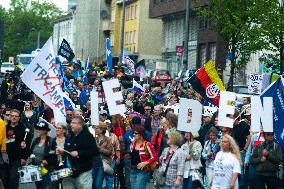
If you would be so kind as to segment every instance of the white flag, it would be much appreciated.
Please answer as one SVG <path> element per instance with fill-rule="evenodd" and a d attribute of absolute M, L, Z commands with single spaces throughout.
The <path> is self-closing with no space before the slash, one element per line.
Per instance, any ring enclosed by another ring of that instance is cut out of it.
<path fill-rule="evenodd" d="M 30 65 L 29 65 L 21 76 L 22 81 L 38 96 L 50 107 L 53 109 L 55 120 L 57 122 L 66 122 L 66 115 L 64 102 L 63 97 L 66 96 L 62 90 L 61 85 L 59 73 L 55 63 L 55 55 L 51 37 L 45 44 L 42 49 L 39 53 L 33 60 Z"/>

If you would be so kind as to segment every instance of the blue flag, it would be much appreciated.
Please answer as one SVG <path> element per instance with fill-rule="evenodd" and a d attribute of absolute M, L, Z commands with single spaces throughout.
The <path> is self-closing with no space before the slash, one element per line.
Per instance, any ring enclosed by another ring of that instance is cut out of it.
<path fill-rule="evenodd" d="M 112 52 L 111 47 L 110 40 L 108 37 L 106 40 L 106 58 L 107 62 L 108 72 L 110 75 L 112 72 Z"/>
<path fill-rule="evenodd" d="M 73 111 L 74 111 L 76 107 L 75 106 L 75 105 L 69 97 L 68 99 L 65 97 L 63 97 L 65 108 L 70 110 Z"/>
<path fill-rule="evenodd" d="M 283 75 L 282 77 L 268 87 L 261 95 L 261 100 L 263 100 L 263 97 L 273 97 L 273 128 L 275 136 L 276 141 L 279 143 L 282 148 L 282 151 L 284 151 L 284 104 L 284 80 Z"/>
<path fill-rule="evenodd" d="M 89 57 L 88 57 L 84 67 L 85 72 L 83 77 L 82 80 L 83 83 L 87 83 L 88 81 L 88 73 L 89 69 L 88 71 L 89 65 Z"/>

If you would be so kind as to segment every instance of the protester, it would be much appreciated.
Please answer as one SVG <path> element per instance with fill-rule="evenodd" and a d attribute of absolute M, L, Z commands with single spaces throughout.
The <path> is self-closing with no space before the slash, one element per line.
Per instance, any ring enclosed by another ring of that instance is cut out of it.
<path fill-rule="evenodd" d="M 210 187 L 212 183 L 214 168 L 214 161 L 218 152 L 219 152 L 220 148 L 220 142 L 217 137 L 218 135 L 218 130 L 214 127 L 210 128 L 210 129 L 208 133 L 209 137 L 209 140 L 206 141 L 202 152 L 202 156 L 206 161 L 206 175 L 208 186 Z"/>
<path fill-rule="evenodd" d="M 150 142 L 147 142 L 146 137 L 146 133 L 144 127 L 140 126 L 136 126 L 134 129 L 134 140 L 130 146 L 131 166 L 130 176 L 131 188 L 140 189 L 145 189 L 146 185 L 150 178 L 150 173 L 151 172 L 147 171 L 147 166 L 152 163 L 156 162 L 158 159 L 155 151 L 154 148 Z M 149 156 L 146 155 L 149 154 Z"/>
<path fill-rule="evenodd" d="M 278 144 L 273 141 L 274 136 L 274 132 L 264 132 L 264 136 L 265 140 L 262 144 L 257 145 L 254 151 L 253 152 L 250 162 L 251 163 L 256 166 L 256 175 L 250 186 L 253 189 L 273 189 L 277 188 L 277 174 L 280 163 L 281 165 L 282 157 L 282 153 L 281 148 Z"/>
<path fill-rule="evenodd" d="M 42 175 L 42 180 L 40 181 L 35 182 L 36 186 L 37 189 L 44 189 L 48 188 L 51 181 L 50 178 L 50 173 L 55 167 L 57 163 L 57 160 L 55 152 L 56 144 L 54 140 L 48 136 L 48 131 L 50 131 L 49 127 L 47 123 L 42 121 L 38 123 L 35 127 L 37 138 L 32 142 L 30 151 L 33 156 L 31 159 L 32 159 L 32 164 L 35 165 L 42 167 L 40 168 L 46 170 L 48 172 L 43 174 Z M 45 172 L 42 170 L 42 171 L 42 173 Z"/>
<path fill-rule="evenodd" d="M 167 142 L 169 146 L 169 147 L 165 148 L 160 158 L 161 168 L 159 169 L 166 170 L 167 165 L 169 166 L 168 167 L 165 178 L 165 183 L 163 187 L 163 189 L 172 189 L 176 188 L 181 189 L 183 186 L 183 179 L 185 160 L 185 156 L 183 150 L 178 147 L 182 144 L 182 136 L 177 131 L 173 131 L 168 134 Z"/>
<path fill-rule="evenodd" d="M 11 120 L 6 127 L 6 134 L 7 142 L 6 140 L 7 145 L 6 146 L 9 162 L 9 163 L 5 170 L 5 174 L 6 178 L 2 180 L 5 188 L 13 188 L 17 189 L 19 185 L 19 177 L 18 170 L 21 165 L 25 165 L 27 159 L 29 155 L 29 151 L 28 147 L 30 146 L 31 141 L 31 137 L 29 133 L 26 130 L 25 126 L 20 123 L 20 113 L 17 109 L 12 109 L 10 113 Z"/>
<path fill-rule="evenodd" d="M 24 109 L 24 110 L 21 115 L 21 121 L 26 127 L 30 129 L 30 132 L 33 137 L 34 133 L 34 126 L 38 121 L 37 114 L 33 111 L 32 107 L 32 103 L 29 101 L 27 102 L 25 102 Z"/>
<path fill-rule="evenodd" d="M 187 132 L 184 134 L 185 142 L 181 147 L 182 152 L 183 151 L 185 157 L 185 161 L 183 178 L 183 189 L 192 189 L 197 188 L 196 183 L 193 183 L 193 175 L 195 175 L 200 178 L 199 179 L 199 183 L 203 180 L 201 176 L 200 168 L 202 167 L 201 160 L 202 146 L 200 142 L 195 139 L 198 138 L 198 133 L 195 133 Z"/>
<path fill-rule="evenodd" d="M 221 150 L 217 154 L 214 161 L 214 166 L 213 181 L 211 187 L 213 189 L 225 188 L 234 189 L 238 189 L 239 187 L 238 180 L 238 176 L 241 172 L 241 168 L 240 170 L 242 164 L 239 149 L 236 143 L 233 138 L 229 135 L 225 134 L 222 138 Z"/>
<path fill-rule="evenodd" d="M 92 188 L 92 184 L 93 180 L 92 175 L 92 161 L 94 156 L 99 156 L 100 154 L 95 140 L 88 130 L 84 126 L 84 121 L 81 116 L 77 116 L 72 119 L 71 123 L 71 127 L 72 131 L 71 135 L 65 143 L 64 150 L 58 149 L 59 154 L 64 154 L 64 161 L 66 162 L 68 158 L 72 166 L 73 171 L 73 175 L 70 177 L 64 178 L 62 182 L 63 188 L 75 188 L 73 187 L 84 189 L 88 189 Z"/>

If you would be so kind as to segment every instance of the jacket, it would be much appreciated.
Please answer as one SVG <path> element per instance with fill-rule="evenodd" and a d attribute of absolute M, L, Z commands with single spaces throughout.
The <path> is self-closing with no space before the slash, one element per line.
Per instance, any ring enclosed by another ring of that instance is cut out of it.
<path fill-rule="evenodd" d="M 202 146 L 200 142 L 195 140 L 194 142 L 189 145 L 189 143 L 187 142 L 181 146 L 181 150 L 183 151 L 185 158 L 189 155 L 191 155 L 192 158 L 190 160 L 186 160 L 185 162 L 184 173 L 184 178 L 188 178 L 190 170 L 200 169 L 202 167 L 201 160 Z"/>
<path fill-rule="evenodd" d="M 1 151 L 0 152 L 6 152 L 6 127 L 4 122 L 0 117 L 0 147 Z"/>
<path fill-rule="evenodd" d="M 157 154 L 159 154 L 161 146 L 162 139 L 164 134 L 164 130 L 162 129 L 161 129 L 158 131 L 153 135 L 152 140 L 151 142 L 154 147 L 155 150 Z"/>
<path fill-rule="evenodd" d="M 11 127 L 9 122 L 6 128 L 6 146 L 7 152 L 9 159 L 10 162 L 22 160 L 20 159 L 27 159 L 29 155 L 29 151 L 28 147 L 30 146 L 31 137 L 28 133 L 25 141 L 27 147 L 24 149 L 21 148 L 21 142 L 24 141 L 25 135 L 25 129 L 24 125 L 20 124 L 14 127 Z"/>
<path fill-rule="evenodd" d="M 264 142 L 264 143 L 257 145 L 255 149 L 253 152 L 252 157 L 250 163 L 254 164 L 256 167 L 256 175 L 267 176 L 276 176 L 279 166 L 280 165 L 282 160 L 282 156 L 281 147 L 277 144 L 273 142 L 267 143 L 268 142 Z M 265 162 L 261 162 L 262 154 L 264 149 L 265 149 L 268 151 L 268 155 Z"/>
<path fill-rule="evenodd" d="M 94 138 L 87 128 L 83 128 L 83 130 L 76 136 L 72 134 L 65 142 L 65 145 L 64 149 L 70 152 L 74 151 L 78 151 L 78 157 L 73 157 L 68 154 L 65 153 L 64 158 L 66 163 L 67 158 L 68 156 L 68 159 L 71 164 L 73 172 L 73 177 L 77 177 L 78 176 L 82 173 L 88 171 L 92 169 L 92 161 L 95 155 L 96 156 L 100 156 L 100 154 Z"/>
<path fill-rule="evenodd" d="M 56 145 L 56 141 L 55 139 L 48 136 L 47 136 L 45 141 L 44 148 L 44 160 L 46 160 L 48 164 L 46 167 L 48 170 L 52 170 L 56 167 L 57 167 L 58 162 L 57 161 L 57 157 L 55 153 Z M 40 138 L 36 138 L 32 143 L 31 146 L 30 153 L 32 153 L 36 145 L 39 144 L 40 140 Z"/>
<path fill-rule="evenodd" d="M 205 142 L 204 147 L 202 153 L 202 158 L 206 160 L 206 167 L 209 168 L 207 167 L 213 168 L 214 166 L 214 161 L 217 154 L 220 150 L 221 149 L 220 145 L 220 141 L 218 140 L 214 143 L 216 144 L 212 144 L 211 140 L 209 140 Z M 211 152 L 212 154 L 212 156 L 210 157 L 208 157 L 208 153 Z"/>
<path fill-rule="evenodd" d="M 140 146 L 139 151 L 140 161 L 143 162 L 153 163 L 159 160 L 158 159 L 158 158 L 153 146 L 150 142 L 147 142 L 146 145 L 147 149 L 149 153 L 150 157 L 147 156 L 144 148 L 144 145 L 146 141 L 144 141 Z M 132 152 L 135 147 L 136 143 L 135 141 L 131 143 L 130 148 L 130 152 Z"/>
<path fill-rule="evenodd" d="M 98 140 L 97 138 L 97 143 L 100 154 L 101 152 L 102 159 L 106 160 L 109 165 L 111 165 L 112 155 L 113 150 L 113 146 L 112 143 L 111 138 L 104 136 L 103 135 L 103 139 L 99 141 Z"/>

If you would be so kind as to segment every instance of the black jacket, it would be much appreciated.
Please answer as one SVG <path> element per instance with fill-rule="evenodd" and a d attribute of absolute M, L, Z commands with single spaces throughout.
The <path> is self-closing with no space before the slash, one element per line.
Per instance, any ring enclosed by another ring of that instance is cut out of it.
<path fill-rule="evenodd" d="M 75 158 L 65 153 L 65 163 L 67 159 L 67 157 L 71 164 L 73 172 L 73 177 L 77 177 L 80 174 L 84 172 L 88 171 L 92 169 L 92 161 L 94 157 L 94 156 L 98 156 L 100 155 L 96 143 L 95 139 L 89 131 L 88 128 L 84 127 L 82 131 L 76 136 L 72 134 L 65 142 L 65 150 L 69 151 L 70 152 L 74 151 L 78 151 L 78 158 Z"/>
<path fill-rule="evenodd" d="M 56 168 L 54 167 L 57 167 L 58 163 L 56 154 L 55 153 L 56 147 L 56 143 L 55 139 L 48 136 L 47 135 L 46 140 L 44 146 L 44 160 L 46 160 L 48 164 L 49 165 L 45 166 L 48 170 L 52 170 Z M 40 142 L 40 138 L 34 138 L 36 139 L 32 142 L 30 150 L 30 154 L 32 154 L 35 147 Z"/>
<path fill-rule="evenodd" d="M 26 127 L 24 125 L 20 124 L 19 124 L 15 127 L 11 127 L 10 123 L 9 122 L 6 128 L 7 147 L 7 151 L 9 159 L 10 162 L 17 161 L 21 159 L 27 159 L 29 155 L 29 151 L 28 146 L 29 148 L 31 141 L 31 137 L 28 133 L 25 141 L 27 147 L 24 149 L 21 148 L 21 143 L 24 139 L 25 135 L 25 131 Z"/>

